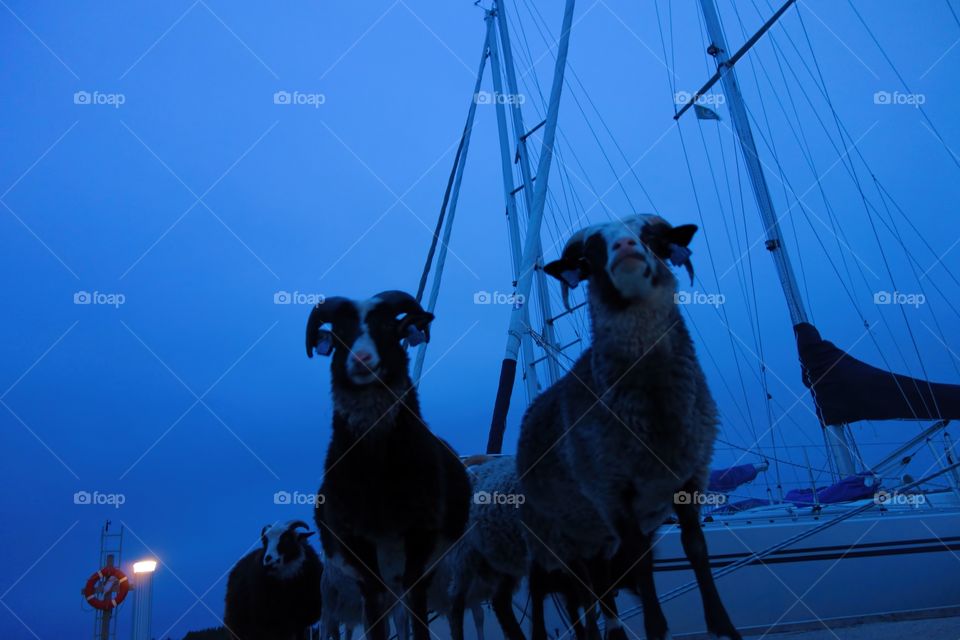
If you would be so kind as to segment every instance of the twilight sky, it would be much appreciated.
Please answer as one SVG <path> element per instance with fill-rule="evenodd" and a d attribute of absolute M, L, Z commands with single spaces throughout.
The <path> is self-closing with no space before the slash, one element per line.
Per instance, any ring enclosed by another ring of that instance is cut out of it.
<path fill-rule="evenodd" d="M 4 292 L 0 370 L 0 547 L 7 550 L 0 574 L 0 638 L 74 638 L 89 631 L 93 615 L 81 607 L 80 587 L 97 566 L 100 527 L 106 519 L 126 528 L 124 568 L 140 557 L 159 557 L 153 632 L 163 639 L 219 623 L 227 571 L 254 544 L 264 523 L 312 515 L 308 504 L 274 504 L 277 491 L 307 497 L 319 484 L 331 416 L 326 360 L 304 358 L 302 336 L 311 294 L 363 297 L 391 287 L 415 291 L 472 91 L 484 33 L 483 12 L 468 0 L 246 3 L 217 0 L 138 2 L 0 0 L 0 145 L 0 284 Z M 853 2 L 884 49 L 880 50 L 846 1 L 802 0 L 738 67 L 778 210 L 812 317 L 826 337 L 872 364 L 957 383 L 957 215 L 959 128 L 956 117 L 960 27 L 946 0 Z M 819 428 L 799 376 L 791 330 L 721 97 L 709 96 L 722 121 L 672 120 L 675 92 L 696 90 L 711 75 L 696 2 L 584 0 L 577 5 L 570 51 L 571 70 L 560 113 L 560 142 L 544 233 L 545 256 L 551 260 L 574 227 L 652 209 L 673 222 L 702 225 L 692 246 L 698 275 L 690 299 L 724 302 L 686 307 L 725 424 L 716 466 L 774 457 L 785 488 L 808 485 L 803 449 L 816 469 L 825 469 Z M 421 392 L 425 420 L 463 454 L 483 451 L 511 306 L 474 303 L 476 293 L 512 291 L 494 106 L 480 104 Z M 563 1 L 517 0 L 508 4 L 527 126 L 537 123 L 550 82 Z M 774 10 L 767 0 L 719 0 L 729 43 L 736 49 Z M 868 463 L 919 429 L 914 423 L 858 425 L 855 430 Z M 526 395 L 519 382 L 505 443 L 512 452 Z M 821 75 L 845 132 L 843 139 L 817 84 Z M 898 292 L 916 304 L 874 304 L 882 292 Z M 751 489 L 759 496 L 775 481 L 773 469 Z M 769 416 L 762 390 L 760 360 L 772 398 Z M 560 328 L 563 344 L 576 338 L 577 323 Z M 115 504 L 74 504 L 77 493 Z M 892 199 L 880 197 L 863 160 Z M 920 458 L 909 471 L 921 476 L 931 462 Z M 865 209 L 851 171 L 876 210 Z M 304 294 L 278 305 L 280 292 Z M 127 604 L 120 633 L 129 633 Z"/>

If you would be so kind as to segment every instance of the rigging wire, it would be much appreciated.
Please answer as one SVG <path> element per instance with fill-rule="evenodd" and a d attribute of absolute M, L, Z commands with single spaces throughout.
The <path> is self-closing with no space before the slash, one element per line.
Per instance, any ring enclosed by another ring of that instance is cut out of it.
<path fill-rule="evenodd" d="M 908 93 L 913 94 L 914 93 L 888 55 L 870 28 L 854 5 L 851 0 L 847 0 L 848 4 L 880 52 L 882 56 L 893 71 L 902 85 Z M 960 161 L 951 150 L 934 124 L 927 114 L 922 105 L 917 104 L 916 107 L 923 117 L 929 126 L 931 130 L 943 146 L 953 163 L 960 169 Z"/>

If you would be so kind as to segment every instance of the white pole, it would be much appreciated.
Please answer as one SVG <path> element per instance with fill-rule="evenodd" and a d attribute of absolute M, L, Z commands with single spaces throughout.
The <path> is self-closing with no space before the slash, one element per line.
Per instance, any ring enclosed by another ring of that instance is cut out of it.
<path fill-rule="evenodd" d="M 510 105 L 523 185 L 522 189 L 528 214 L 532 219 L 534 194 L 534 177 L 531 173 L 529 153 L 519 97 L 519 91 L 506 14 L 506 0 L 496 0 L 493 10 L 497 12 L 498 23 Z M 548 346 L 546 362 L 551 384 L 560 378 L 560 371 L 551 349 L 557 349 L 554 328 L 550 321 L 552 314 L 546 277 L 540 269 L 534 273 L 538 300 L 544 322 L 543 337 Z M 536 234 L 537 248 L 536 260 L 542 260 L 542 245 L 538 225 Z M 528 377 L 534 369 L 533 360 L 527 358 L 525 352 L 524 357 Z M 531 401 L 537 393 L 530 394 Z M 537 178 L 541 175 L 538 167 Z M 543 176 L 544 183 L 547 176 Z"/>
<path fill-rule="evenodd" d="M 464 169 L 478 101 L 477 96 L 480 89 L 488 52 L 488 44 L 492 27 L 488 22 L 486 35 L 482 49 L 481 59 L 473 93 L 463 134 L 463 145 L 456 171 L 444 227 L 442 241 L 440 245 L 431 289 L 427 306 L 427 311 L 434 312 L 439 293 L 441 281 L 454 221 Z M 414 384 L 419 385 L 427 347 L 427 343 L 423 343 L 417 351 L 413 375 Z"/>
<path fill-rule="evenodd" d="M 560 99 L 562 92 L 575 0 L 566 0 L 550 98 L 544 130 L 543 141 L 528 224 L 516 293 L 518 301 L 511 313 L 511 319 L 488 445 L 488 452 L 498 453 L 502 447 L 502 443 L 516 369 L 517 356 L 521 345 L 522 336 L 529 333 L 530 328 L 524 319 L 524 307 L 529 297 L 540 249 L 540 232 L 553 153 Z"/>
<path fill-rule="evenodd" d="M 517 205 L 514 190 L 514 179 L 512 167 L 513 150 L 510 145 L 507 124 L 506 108 L 502 101 L 494 99 L 497 119 L 501 158 L 501 170 L 504 188 L 504 197 L 508 218 L 508 227 L 515 286 L 521 267 L 521 238 Z M 495 7 L 487 16 L 492 76 L 495 96 L 505 94 L 500 64 L 499 49 L 496 32 L 491 23 L 494 18 Z M 528 395 L 531 399 L 538 394 L 538 383 L 535 366 L 528 366 L 524 380 Z M 534 355 L 532 342 L 528 334 L 522 341 L 522 356 L 525 363 L 534 363 Z M 529 325 L 529 309 L 525 307 L 525 322 Z"/>
<path fill-rule="evenodd" d="M 133 619 L 132 630 L 132 640 L 152 640 L 152 600 L 153 578 L 154 572 L 134 573 L 135 578 Z"/>
<path fill-rule="evenodd" d="M 740 149 L 746 165 L 766 235 L 766 246 L 772 255 L 786 300 L 792 323 L 795 325 L 808 322 L 807 315 L 783 237 L 776 212 L 755 143 L 747 112 L 739 86 L 734 68 L 727 64 L 730 57 L 722 27 L 714 0 L 699 0 L 711 43 L 710 51 L 716 58 L 724 92 L 735 131 L 740 142 Z M 844 425 L 824 426 L 829 443 L 828 452 L 841 476 L 856 474 L 856 464 L 849 450 Z"/>

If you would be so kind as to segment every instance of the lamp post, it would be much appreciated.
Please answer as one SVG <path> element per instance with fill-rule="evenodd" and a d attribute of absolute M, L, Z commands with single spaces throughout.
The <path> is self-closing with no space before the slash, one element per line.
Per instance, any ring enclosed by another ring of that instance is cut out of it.
<path fill-rule="evenodd" d="M 132 640 L 151 640 L 153 575 L 157 566 L 157 560 L 144 560 L 134 563 L 133 572 L 135 577 L 132 634 Z"/>

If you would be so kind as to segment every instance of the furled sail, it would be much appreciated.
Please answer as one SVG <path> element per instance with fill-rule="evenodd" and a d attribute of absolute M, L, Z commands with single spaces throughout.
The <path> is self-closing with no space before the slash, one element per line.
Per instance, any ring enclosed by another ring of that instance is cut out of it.
<path fill-rule="evenodd" d="M 809 388 L 814 399 L 818 416 L 824 425 L 834 425 L 865 420 L 911 419 L 916 420 L 960 419 L 960 385 L 934 383 L 886 371 L 867 364 L 851 356 L 832 343 L 822 339 L 817 329 L 810 323 L 798 323 L 795 328 L 804 384 Z"/>
<path fill-rule="evenodd" d="M 768 465 L 766 463 L 758 464 L 749 463 L 723 469 L 711 470 L 709 478 L 708 491 L 726 493 L 734 490 L 744 484 L 751 482 L 757 477 L 758 473 L 766 470 Z"/>

